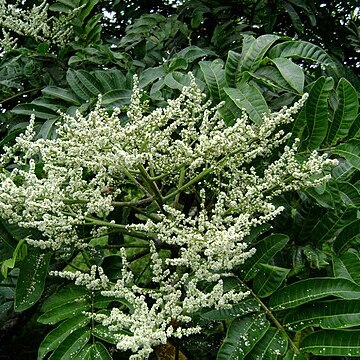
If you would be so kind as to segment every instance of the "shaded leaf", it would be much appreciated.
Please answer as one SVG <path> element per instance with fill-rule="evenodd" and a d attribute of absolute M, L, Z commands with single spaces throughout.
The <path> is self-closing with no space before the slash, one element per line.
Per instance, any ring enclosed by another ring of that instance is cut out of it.
<path fill-rule="evenodd" d="M 349 164 L 358 170 L 360 170 L 360 140 L 354 139 L 347 142 L 336 147 L 336 148 L 332 150 L 333 153 L 341 156 L 345 158 Z"/>
<path fill-rule="evenodd" d="M 225 75 L 225 71 L 223 67 L 223 61 L 216 60 L 212 62 L 207 61 L 203 61 L 199 63 L 202 72 L 206 83 L 213 101 L 218 102 L 222 100 L 224 96 L 224 89 L 227 85 Z"/>
<path fill-rule="evenodd" d="M 280 234 L 274 234 L 269 236 L 262 240 L 255 246 L 256 250 L 255 254 L 249 259 L 245 263 L 245 267 L 246 267 L 244 279 L 246 281 L 251 279 L 258 273 L 261 268 L 261 264 L 265 264 L 278 252 L 286 245 L 290 238 L 286 235 Z"/>
<path fill-rule="evenodd" d="M 333 244 L 333 248 L 336 253 L 339 254 L 343 252 L 350 246 L 353 244 L 358 244 L 360 240 L 360 221 L 359 219 L 349 224 L 341 230 L 341 231 L 337 236 Z"/>
<path fill-rule="evenodd" d="M 334 276 L 348 279 L 360 285 L 360 259 L 357 253 L 347 252 L 338 257 L 334 255 L 332 256 L 333 262 L 333 266 Z"/>

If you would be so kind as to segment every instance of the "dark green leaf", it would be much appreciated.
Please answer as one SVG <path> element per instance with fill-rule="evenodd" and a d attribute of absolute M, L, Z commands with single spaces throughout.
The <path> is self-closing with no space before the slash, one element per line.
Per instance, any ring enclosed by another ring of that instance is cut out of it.
<path fill-rule="evenodd" d="M 79 316 L 71 317 L 63 322 L 57 327 L 50 332 L 44 339 L 40 345 L 38 352 L 38 360 L 42 359 L 51 351 L 55 350 L 63 341 L 69 335 L 76 330 L 87 325 L 90 321 L 90 317 L 83 315 L 77 315 Z"/>
<path fill-rule="evenodd" d="M 360 356 L 360 330 L 346 330 L 342 331 L 340 330 L 326 331 L 322 331 L 317 331 L 305 337 L 302 343 L 300 350 L 305 352 L 309 352 L 315 355 L 326 356 Z"/>
<path fill-rule="evenodd" d="M 226 79 L 228 86 L 233 87 L 235 87 L 238 72 L 240 63 L 241 56 L 242 55 L 238 53 L 230 50 L 228 53 L 227 59 L 225 65 L 225 73 Z"/>
<path fill-rule="evenodd" d="M 256 294 L 260 297 L 266 297 L 272 294 L 282 283 L 284 281 L 290 270 L 283 268 L 267 264 L 260 264 L 258 273 L 256 275 L 253 280 L 253 289 Z"/>
<path fill-rule="evenodd" d="M 357 93 L 354 87 L 345 78 L 341 78 L 336 89 L 337 96 L 339 102 L 334 114 L 328 135 L 328 144 L 335 144 L 338 140 L 346 137 L 352 124 L 357 116 L 359 107 Z"/>
<path fill-rule="evenodd" d="M 349 164 L 358 170 L 360 170 L 360 140 L 354 139 L 347 142 L 336 147 L 332 152 L 345 158 Z"/>
<path fill-rule="evenodd" d="M 225 72 L 223 62 L 218 60 L 212 62 L 208 61 L 203 61 L 199 63 L 202 72 L 204 76 L 205 81 L 209 90 L 211 97 L 214 102 L 218 102 L 223 100 L 224 94 L 224 89 L 227 85 L 225 77 Z"/>
<path fill-rule="evenodd" d="M 85 326 L 76 330 L 66 337 L 62 342 L 56 349 L 49 358 L 49 360 L 65 360 L 76 359 L 77 355 L 90 339 L 90 331 Z"/>
<path fill-rule="evenodd" d="M 233 320 L 228 329 L 226 336 L 220 349 L 217 355 L 217 360 L 243 359 L 254 347 L 259 340 L 264 336 L 269 327 L 269 323 L 263 314 L 259 315 L 252 315 Z"/>
<path fill-rule="evenodd" d="M 210 320 L 226 320 L 233 319 L 237 317 L 240 317 L 249 313 L 259 312 L 260 307 L 259 303 L 253 298 L 249 298 L 242 301 L 238 303 L 233 305 L 230 309 L 224 309 L 212 310 L 202 313 L 201 316 L 202 318 Z"/>
<path fill-rule="evenodd" d="M 317 302 L 298 307 L 284 317 L 284 325 L 291 331 L 299 331 L 311 326 L 319 326 L 324 329 L 335 329 L 346 328 L 360 325 L 360 302 L 357 300 L 332 300 L 328 301 Z"/>
<path fill-rule="evenodd" d="M 14 307 L 15 311 L 20 312 L 29 308 L 39 300 L 43 292 L 51 256 L 51 252 L 45 252 L 39 248 L 35 248 L 27 254 L 26 258 L 21 262 L 19 276 L 16 285 Z"/>
<path fill-rule="evenodd" d="M 335 296 L 340 298 L 352 300 L 353 299 L 360 299 L 360 286 L 346 279 L 338 278 L 309 278 L 297 282 L 279 289 L 271 296 L 270 303 L 270 307 L 274 310 L 280 310 L 295 307 L 308 302 L 329 296 Z"/>
<path fill-rule="evenodd" d="M 359 219 L 349 224 L 341 230 L 341 231 L 336 238 L 333 244 L 333 248 L 336 253 L 339 254 L 343 252 L 350 246 L 353 244 L 359 244 L 360 238 L 360 221 Z"/>
<path fill-rule="evenodd" d="M 360 259 L 357 253 L 347 252 L 338 257 L 333 254 L 333 269 L 335 277 L 345 278 L 350 280 L 360 285 Z"/>
<path fill-rule="evenodd" d="M 287 346 L 287 338 L 281 333 L 276 329 L 272 327 L 270 327 L 262 338 L 258 342 L 252 350 L 245 358 L 245 360 L 256 360 L 260 359 L 273 360 L 277 360 L 279 357 L 279 355 L 283 355 L 285 353 Z"/>
<path fill-rule="evenodd" d="M 242 53 L 241 71 L 249 70 L 251 69 L 255 70 L 268 50 L 279 38 L 279 36 L 275 35 L 266 34 L 259 37 L 251 43 L 247 51 Z"/>
<path fill-rule="evenodd" d="M 266 264 L 269 260 L 273 258 L 276 253 L 283 249 L 289 240 L 289 238 L 287 235 L 279 234 L 274 234 L 269 236 L 262 240 L 255 246 L 256 250 L 255 254 L 245 263 L 246 268 L 245 273 L 244 280 L 249 280 L 253 278 L 257 274 L 261 268 L 261 264 Z"/>
<path fill-rule="evenodd" d="M 42 105 L 39 105 L 31 103 L 25 103 L 17 105 L 10 111 L 16 114 L 24 115 L 28 115 L 29 116 L 33 114 L 38 118 L 41 119 L 54 119 L 59 117 L 59 113 L 58 115 L 54 110 L 49 109 L 49 108 Z"/>
<path fill-rule="evenodd" d="M 275 65 L 287 83 L 295 90 L 300 94 L 304 93 L 303 92 L 305 75 L 304 77 L 304 70 L 299 66 L 294 63 L 290 60 L 286 58 L 275 58 L 271 60 Z"/>
<path fill-rule="evenodd" d="M 69 102 L 75 105 L 81 105 L 81 103 L 79 99 L 74 93 L 69 90 L 54 86 L 48 86 L 43 89 L 42 88 L 42 93 L 49 96 Z"/>
<path fill-rule="evenodd" d="M 329 119 L 328 108 L 328 100 L 329 94 L 333 87 L 334 82 L 332 78 L 320 77 L 313 85 L 310 90 L 309 97 L 299 115 L 299 117 L 304 116 L 308 131 L 307 148 L 310 150 L 317 149 L 321 145 L 325 138 L 327 133 Z"/>
<path fill-rule="evenodd" d="M 257 124 L 261 124 L 263 116 L 269 113 L 269 110 L 266 102 L 263 96 L 256 86 L 246 84 L 242 84 L 240 88 L 225 88 L 223 89 L 228 96 L 239 109 L 240 110 L 245 109 L 249 116 L 252 121 Z"/>

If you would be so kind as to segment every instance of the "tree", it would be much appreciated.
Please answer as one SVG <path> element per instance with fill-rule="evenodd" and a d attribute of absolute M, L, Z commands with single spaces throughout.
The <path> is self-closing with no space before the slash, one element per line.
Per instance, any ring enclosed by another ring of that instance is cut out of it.
<path fill-rule="evenodd" d="M 1 236 L 0 337 L 6 341 L 1 353 L 14 357 L 13 348 L 30 358 L 128 358 L 133 353 L 145 358 L 252 359 L 304 359 L 322 356 L 345 358 L 360 355 L 359 317 L 360 277 L 358 244 L 360 91 L 358 74 L 359 12 L 356 2 L 258 1 L 215 1 L 153 2 L 60 0 L 46 3 L 30 1 L 10 7 L 10 2 L 0 2 L 0 23 L 4 29 L 0 67 L 0 97 L 2 101 L 2 164 L 0 195 Z M 36 329 L 36 341 L 29 342 L 28 329 Z M 204 103 L 203 93 L 212 104 Z M 335 33 L 330 37 L 328 23 Z"/>

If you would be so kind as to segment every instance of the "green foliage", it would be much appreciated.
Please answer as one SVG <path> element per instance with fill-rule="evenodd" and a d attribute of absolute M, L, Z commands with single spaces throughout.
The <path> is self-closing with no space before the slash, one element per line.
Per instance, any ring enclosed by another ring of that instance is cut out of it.
<path fill-rule="evenodd" d="M 328 183 L 316 188 L 279 196 L 274 201 L 285 208 L 282 215 L 267 227 L 254 230 L 246 241 L 257 250 L 232 276 L 229 287 L 239 287 L 250 293 L 247 298 L 227 309 L 207 309 L 192 320 L 204 329 L 201 337 L 191 336 L 173 345 L 190 359 L 197 359 L 199 348 L 207 348 L 208 359 L 315 359 L 321 356 L 347 358 L 360 356 L 360 256 L 359 252 L 360 232 L 359 208 L 360 204 L 360 123 L 359 104 L 360 80 L 358 76 L 359 20 L 352 1 L 342 1 L 336 6 L 331 1 L 245 1 L 240 5 L 234 1 L 185 1 L 181 6 L 173 7 L 166 2 L 146 2 L 112 1 L 57 0 L 49 2 L 52 16 L 78 11 L 71 24 L 74 36 L 61 48 L 26 36 L 19 38 L 19 47 L 0 55 L 1 147 L 13 144 L 15 138 L 27 125 L 31 114 L 35 114 L 37 138 L 51 139 L 56 136 L 56 122 L 60 119 L 59 112 L 73 114 L 77 111 L 87 115 L 101 95 L 101 105 L 111 113 L 116 106 L 124 110 L 123 120 L 127 121 L 126 112 L 130 103 L 133 75 L 138 74 L 140 88 L 145 91 L 149 109 L 162 106 L 190 82 L 189 71 L 193 73 L 199 86 L 214 104 L 223 104 L 219 111 L 229 126 L 245 111 L 253 123 L 261 125 L 263 115 L 291 104 L 307 91 L 309 97 L 290 130 L 287 124 L 283 130 L 292 132 L 289 144 L 300 138 L 299 160 L 315 150 L 339 160 Z M 20 335 L 11 337 L 23 324 L 12 320 L 20 313 L 27 326 L 32 326 L 35 317 L 42 328 L 41 339 L 36 350 L 38 359 L 107 359 L 128 358 L 128 354 L 115 350 L 116 338 L 106 327 L 94 321 L 84 313 L 107 313 L 115 306 L 131 312 L 133 307 L 125 301 L 105 298 L 98 291 L 70 285 L 65 280 L 48 277 L 48 270 L 89 269 L 93 263 L 101 265 L 113 281 L 121 279 L 118 248 L 126 245 L 131 267 L 137 271 L 137 282 L 152 286 L 149 275 L 149 252 L 143 241 L 124 233 L 108 233 L 88 250 L 71 248 L 69 253 L 54 254 L 26 245 L 27 230 L 0 221 L 0 329 L 1 357 L 22 342 Z M 122 224 L 127 224 L 129 218 L 155 217 L 156 207 L 149 203 L 145 213 L 117 209 L 111 215 Z M 139 199 L 139 190 L 130 185 L 124 191 L 123 203 Z M 198 199 L 183 193 L 185 209 L 188 213 L 196 209 Z M 82 229 L 84 239 L 92 236 L 87 230 Z M 101 12 L 105 7 L 112 19 Z M 260 172 L 263 164 L 256 163 Z"/>

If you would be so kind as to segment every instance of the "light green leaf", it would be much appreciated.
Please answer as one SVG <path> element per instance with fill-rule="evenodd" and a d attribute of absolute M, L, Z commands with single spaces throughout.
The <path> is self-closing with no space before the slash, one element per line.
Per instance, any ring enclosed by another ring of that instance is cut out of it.
<path fill-rule="evenodd" d="M 337 236 L 333 244 L 333 248 L 336 253 L 339 254 L 343 252 L 350 246 L 354 244 L 359 244 L 360 238 L 360 221 L 359 219 L 349 224 L 341 230 L 341 231 Z"/>
<path fill-rule="evenodd" d="M 360 302 L 357 300 L 331 300 L 329 301 L 325 301 L 317 302 L 298 307 L 286 315 L 283 322 L 285 327 L 291 331 L 299 331 L 311 326 L 318 326 L 324 329 L 338 329 L 351 327 L 360 325 Z"/>
<path fill-rule="evenodd" d="M 317 331 L 305 337 L 302 343 L 300 350 L 304 352 L 309 352 L 315 355 L 324 356 L 360 356 L 360 330 L 332 330 L 334 331 L 326 330 L 321 331 Z"/>
<path fill-rule="evenodd" d="M 258 273 L 256 275 L 253 280 L 253 291 L 260 297 L 266 297 L 272 294 L 283 282 L 290 271 L 291 270 L 287 269 L 267 264 L 260 264 Z"/>
<path fill-rule="evenodd" d="M 360 170 L 360 140 L 354 139 L 347 142 L 336 147 L 336 148 L 332 150 L 333 153 L 341 156 L 345 158 L 349 164 L 358 170 Z"/>
<path fill-rule="evenodd" d="M 211 96 L 214 102 L 219 102 L 223 100 L 224 94 L 224 89 L 227 85 L 225 74 L 224 66 L 222 61 L 218 60 L 214 60 L 213 62 L 207 61 L 201 61 L 199 64 Z"/>
<path fill-rule="evenodd" d="M 259 37 L 253 41 L 245 53 L 242 53 L 241 71 L 249 70 L 251 69 L 255 70 L 268 50 L 274 43 L 276 41 L 281 37 L 274 35 L 267 34 Z"/>
<path fill-rule="evenodd" d="M 288 342 L 287 343 L 287 338 L 276 329 L 272 327 L 270 327 L 262 338 L 258 342 L 252 350 L 245 358 L 245 360 L 256 360 L 260 359 L 273 360 L 277 360 L 280 354 L 283 355 L 286 350 Z"/>
<path fill-rule="evenodd" d="M 275 58 L 271 60 L 275 65 L 287 83 L 295 90 L 300 94 L 304 93 L 303 92 L 304 86 L 304 81 L 305 77 L 303 68 L 297 65 L 290 60 L 286 58 Z"/>
<path fill-rule="evenodd" d="M 338 140 L 346 137 L 352 124 L 356 118 L 358 113 L 359 105 L 357 93 L 355 89 L 351 84 L 351 83 L 344 78 L 341 78 L 336 89 L 337 96 L 339 102 L 334 114 L 328 135 L 328 144 L 335 144 Z"/>
<path fill-rule="evenodd" d="M 85 326 L 76 330 L 66 337 L 62 342 L 56 349 L 49 358 L 49 360 L 65 360 L 76 359 L 77 355 L 90 339 L 90 331 Z"/>
<path fill-rule="evenodd" d="M 249 259 L 245 262 L 245 266 L 247 270 L 244 270 L 245 273 L 244 280 L 247 281 L 251 279 L 259 272 L 261 268 L 261 264 L 266 264 L 269 260 L 273 258 L 276 253 L 283 249 L 289 240 L 289 238 L 287 235 L 279 234 L 274 234 L 269 236 L 262 240 L 255 246 L 256 250 L 255 254 Z"/>
<path fill-rule="evenodd" d="M 90 317 L 83 315 L 77 315 L 79 316 L 71 317 L 63 322 L 57 327 L 50 332 L 44 339 L 40 345 L 38 352 L 38 360 L 42 359 L 51 351 L 55 350 L 63 341 L 66 337 L 76 330 L 87 325 L 90 321 Z"/>
<path fill-rule="evenodd" d="M 352 300 L 353 299 L 360 299 L 360 286 L 346 279 L 338 278 L 309 278 L 297 282 L 279 289 L 271 296 L 270 303 L 271 310 L 280 310 L 295 307 L 308 302 L 329 296 L 335 296 L 340 298 Z"/>
<path fill-rule="evenodd" d="M 16 286 L 15 293 L 14 308 L 16 312 L 20 312 L 29 308 L 39 300 L 43 292 L 51 256 L 51 252 L 45 252 L 38 248 L 36 248 L 27 254 L 26 258 L 21 262 L 19 275 Z"/>
<path fill-rule="evenodd" d="M 263 116 L 268 114 L 269 110 L 266 102 L 263 96 L 259 90 L 255 86 L 244 83 L 240 88 L 224 88 L 225 92 L 228 96 L 239 109 L 240 110 L 245 109 L 249 116 L 252 121 L 257 124 L 261 124 Z"/>
<path fill-rule="evenodd" d="M 226 336 L 220 349 L 217 355 L 217 360 L 229 360 L 242 359 L 253 349 L 256 344 L 264 335 L 268 329 L 270 324 L 262 313 L 261 315 L 251 315 L 233 320 L 228 329 Z"/>
<path fill-rule="evenodd" d="M 237 317 L 240 317 L 249 313 L 254 313 L 260 311 L 260 306 L 258 302 L 253 298 L 249 298 L 242 301 L 233 305 L 230 309 L 216 309 L 205 312 L 201 314 L 201 317 L 205 319 L 218 321 L 219 320 L 226 320 L 233 319 Z"/>

